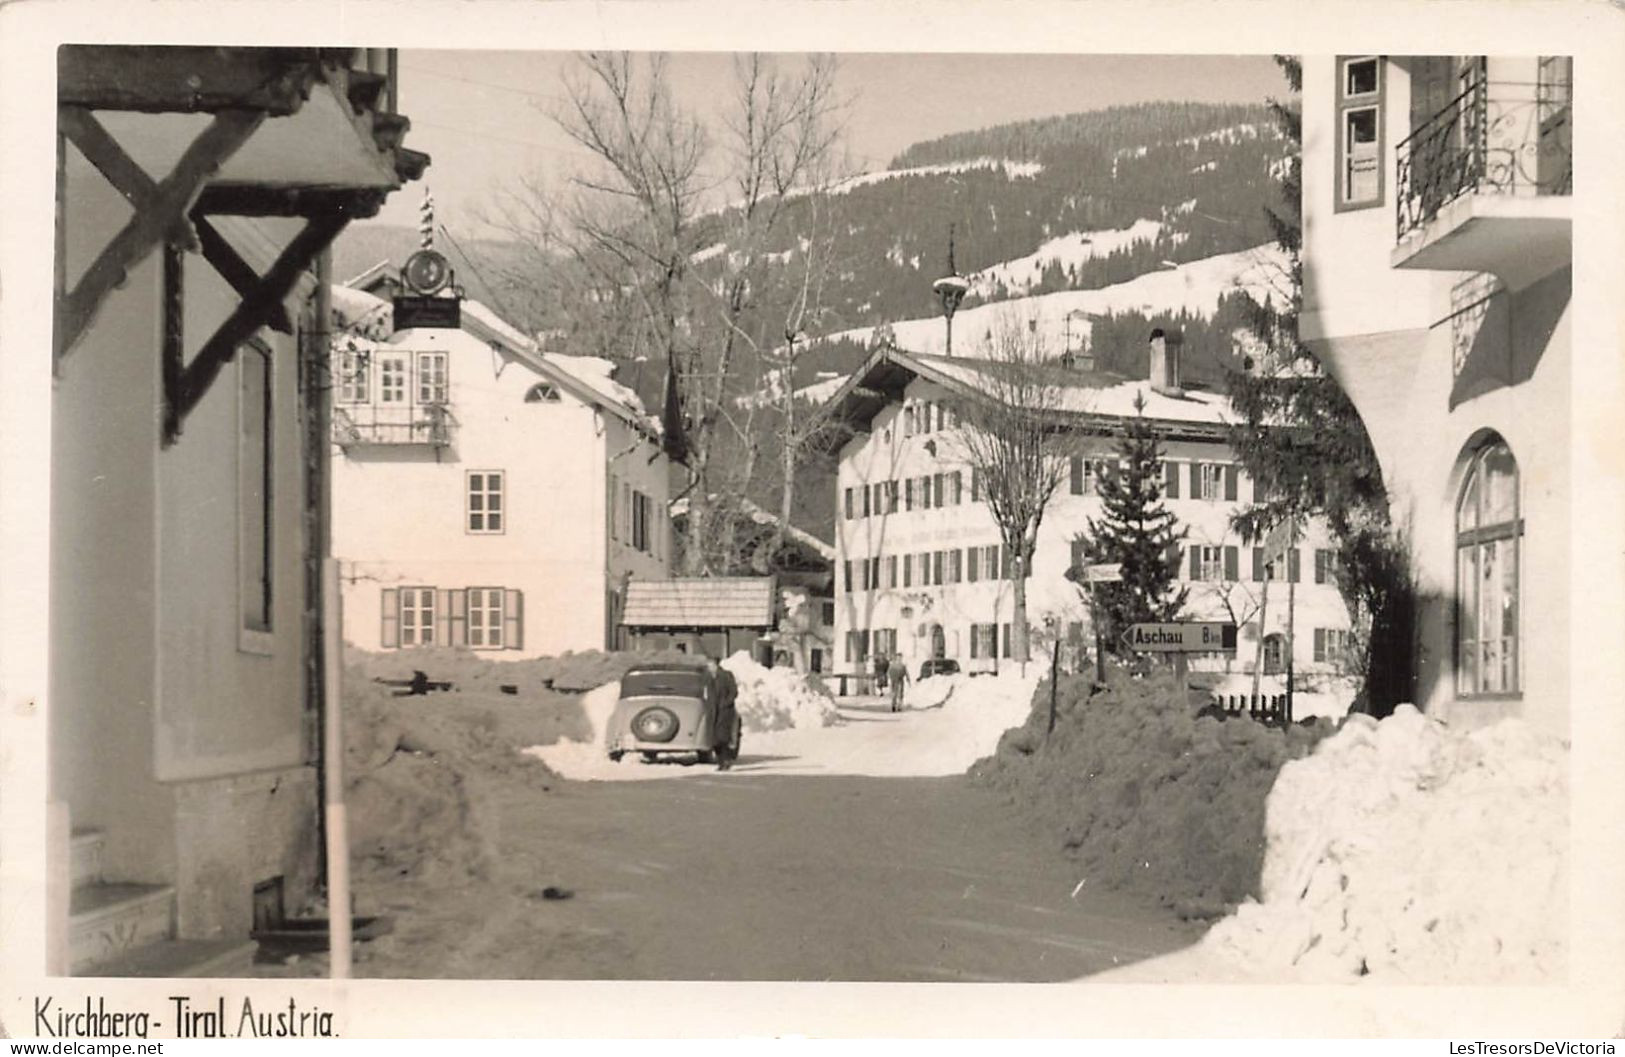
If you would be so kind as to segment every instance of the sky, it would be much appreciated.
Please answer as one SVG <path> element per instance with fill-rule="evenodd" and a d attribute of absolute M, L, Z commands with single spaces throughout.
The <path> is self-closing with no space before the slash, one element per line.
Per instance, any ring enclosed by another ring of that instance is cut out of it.
<path fill-rule="evenodd" d="M 1146 101 L 1260 102 L 1285 92 L 1285 83 L 1269 56 L 1214 56 L 879 54 L 846 53 L 839 60 L 838 88 L 848 99 L 846 150 L 858 171 L 880 168 L 909 144 L 950 133 L 1009 122 Z M 540 176 L 546 184 L 561 182 L 578 164 L 575 149 L 558 129 L 551 116 L 563 96 L 563 78 L 577 60 L 568 52 L 404 51 L 400 54 L 399 109 L 412 120 L 407 144 L 434 157 L 424 180 L 393 195 L 375 222 L 416 226 L 425 186 L 433 193 L 436 220 L 456 234 L 479 234 L 496 195 L 522 175 Z M 669 65 L 682 101 L 703 113 L 714 113 L 732 75 L 732 56 L 726 53 L 673 53 Z"/>

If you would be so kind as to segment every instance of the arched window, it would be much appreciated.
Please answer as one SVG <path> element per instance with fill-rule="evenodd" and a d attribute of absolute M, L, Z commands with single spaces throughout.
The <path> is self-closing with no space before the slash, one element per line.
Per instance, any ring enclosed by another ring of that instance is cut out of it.
<path fill-rule="evenodd" d="M 1519 645 L 1519 547 L 1523 529 L 1520 513 L 1517 464 L 1505 442 L 1496 436 L 1471 453 L 1456 512 L 1456 590 L 1457 693 L 1464 696 L 1518 694 L 1521 689 Z"/>

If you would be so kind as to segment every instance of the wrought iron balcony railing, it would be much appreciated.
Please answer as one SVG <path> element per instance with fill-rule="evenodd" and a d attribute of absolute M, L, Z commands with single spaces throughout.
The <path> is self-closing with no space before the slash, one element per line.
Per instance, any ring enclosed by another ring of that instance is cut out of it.
<path fill-rule="evenodd" d="M 446 405 L 437 403 L 415 406 L 383 406 L 368 404 L 335 407 L 332 416 L 333 440 L 342 448 L 375 445 L 422 445 L 445 447 L 451 445 L 454 423 Z"/>
<path fill-rule="evenodd" d="M 1465 90 L 1397 146 L 1397 239 L 1402 240 L 1434 219 L 1446 205 L 1467 194 L 1491 194 L 1516 196 L 1565 195 L 1572 193 L 1572 119 L 1569 82 L 1535 84 L 1500 82 L 1479 77 Z"/>

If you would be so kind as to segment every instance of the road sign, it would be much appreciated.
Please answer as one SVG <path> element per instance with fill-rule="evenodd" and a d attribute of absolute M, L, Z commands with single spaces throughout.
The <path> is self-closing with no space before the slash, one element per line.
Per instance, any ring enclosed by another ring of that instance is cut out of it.
<path fill-rule="evenodd" d="M 1120 582 L 1122 578 L 1122 568 L 1121 563 L 1102 563 L 1084 566 L 1084 581 L 1089 583 L 1110 582 Z"/>
<path fill-rule="evenodd" d="M 1186 653 L 1193 652 L 1218 652 L 1235 653 L 1238 627 L 1234 624 L 1213 622 L 1173 622 L 1169 623 L 1143 623 L 1131 625 L 1122 636 L 1123 646 L 1142 652 Z"/>
<path fill-rule="evenodd" d="M 1295 519 L 1290 518 L 1275 525 L 1266 536 L 1263 543 L 1263 560 L 1267 563 L 1274 563 L 1291 547 L 1297 542 L 1299 527 Z"/>

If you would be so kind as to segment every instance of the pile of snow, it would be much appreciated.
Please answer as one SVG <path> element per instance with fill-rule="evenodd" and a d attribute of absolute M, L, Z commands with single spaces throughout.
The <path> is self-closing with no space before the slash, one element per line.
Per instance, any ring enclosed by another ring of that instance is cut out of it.
<path fill-rule="evenodd" d="M 1567 753 L 1563 745 L 1516 719 L 1468 733 L 1455 733 L 1408 705 L 1380 723 L 1356 714 L 1311 756 L 1283 768 L 1267 800 L 1267 849 L 1260 902 L 1248 902 L 1213 928 L 1195 948 L 1108 975 L 1117 979 L 1171 980 L 1221 976 L 1394 984 L 1537 983 L 1563 979 L 1566 959 L 1567 887 Z"/>
<path fill-rule="evenodd" d="M 828 694 L 813 688 L 802 674 L 788 667 L 767 668 L 754 661 L 747 651 L 739 651 L 721 662 L 721 666 L 734 674 L 738 685 L 736 706 L 745 733 L 761 733 L 804 727 L 833 726 L 840 718 L 833 700 Z"/>

